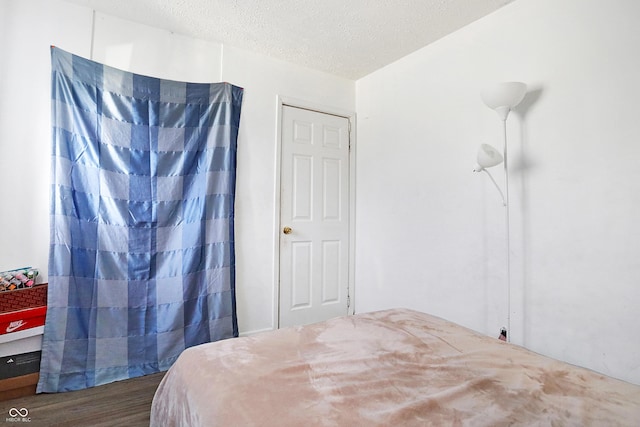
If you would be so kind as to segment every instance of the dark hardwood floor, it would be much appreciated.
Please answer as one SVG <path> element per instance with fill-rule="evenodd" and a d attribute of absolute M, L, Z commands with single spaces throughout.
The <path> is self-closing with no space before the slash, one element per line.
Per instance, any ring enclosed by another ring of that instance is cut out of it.
<path fill-rule="evenodd" d="M 75 426 L 89 427 L 108 426 L 149 426 L 150 409 L 153 396 L 158 385 L 165 373 L 160 373 L 104 385 L 85 390 L 61 393 L 36 395 L 4 401 L 0 401 L 0 425 L 7 426 Z M 8 420 L 11 408 L 21 409 L 25 407 L 28 411 L 29 422 L 15 421 Z"/>

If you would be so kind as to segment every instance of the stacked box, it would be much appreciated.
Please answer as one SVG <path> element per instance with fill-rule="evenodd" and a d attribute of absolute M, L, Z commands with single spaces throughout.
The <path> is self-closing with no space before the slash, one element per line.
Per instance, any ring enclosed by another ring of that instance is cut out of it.
<path fill-rule="evenodd" d="M 40 367 L 41 351 L 35 351 L 26 353 L 3 357 L 0 357 L 0 379 L 4 379 L 27 375 L 38 372 Z"/>
<path fill-rule="evenodd" d="M 7 291 L 0 291 L 0 401 L 17 397 L 34 394 L 39 375 L 42 339 L 47 308 L 47 300 L 48 284 L 44 284 Z"/>
<path fill-rule="evenodd" d="M 0 313 L 0 335 L 16 332 L 44 325 L 47 308 L 46 306 L 38 306 L 25 309 Z"/>
<path fill-rule="evenodd" d="M 36 279 L 39 273 L 38 270 L 31 267 L 26 267 L 24 268 L 10 271 L 0 272 L 0 292 L 11 291 L 18 289 L 29 288 L 36 284 Z"/>
<path fill-rule="evenodd" d="M 38 307 L 42 307 L 47 305 L 47 297 L 48 287 L 46 283 L 29 288 L 19 289 L 11 291 L 0 292 L 0 315 L 4 313 Z"/>

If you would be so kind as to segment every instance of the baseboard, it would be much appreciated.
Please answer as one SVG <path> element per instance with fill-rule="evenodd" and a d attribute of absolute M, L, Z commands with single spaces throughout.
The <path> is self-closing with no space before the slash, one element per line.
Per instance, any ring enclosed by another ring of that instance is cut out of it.
<path fill-rule="evenodd" d="M 239 334 L 240 337 L 249 336 L 265 332 L 273 331 L 273 329 L 271 328 L 264 328 L 266 329 L 255 330 L 251 331 L 241 332 Z"/>

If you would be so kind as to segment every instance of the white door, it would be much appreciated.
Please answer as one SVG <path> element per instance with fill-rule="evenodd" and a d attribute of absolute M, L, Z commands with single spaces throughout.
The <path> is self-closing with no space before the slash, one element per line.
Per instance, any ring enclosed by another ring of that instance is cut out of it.
<path fill-rule="evenodd" d="M 283 105 L 282 124 L 281 195 L 280 218 L 280 270 L 279 327 L 308 324 L 347 314 L 349 302 L 349 122 L 348 118 Z"/>

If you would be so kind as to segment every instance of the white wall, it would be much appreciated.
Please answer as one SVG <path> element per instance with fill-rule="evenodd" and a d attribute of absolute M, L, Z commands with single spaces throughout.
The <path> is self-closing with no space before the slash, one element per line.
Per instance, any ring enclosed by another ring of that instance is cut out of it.
<path fill-rule="evenodd" d="M 51 139 L 50 126 L 50 45 L 62 46 L 69 51 L 87 56 L 90 52 L 91 16 L 90 10 L 62 2 L 2 0 L 0 60 L 0 169 L 2 176 L 0 183 L 0 200 L 4 200 L 0 209 L 0 271 L 27 266 L 39 267 L 46 278 L 49 243 L 49 196 Z"/>
<path fill-rule="evenodd" d="M 0 166 L 4 174 L 0 188 L 0 200 L 4 200 L 4 208 L 0 210 L 0 271 L 30 265 L 40 268 L 43 282 L 47 280 L 49 235 L 50 129 L 50 45 L 129 71 L 164 78 L 196 82 L 226 81 L 245 88 L 239 137 L 236 203 L 237 299 L 240 334 L 273 328 L 275 315 L 274 232 L 277 95 L 298 98 L 310 102 L 351 111 L 355 110 L 355 82 L 210 42 L 191 38 L 97 13 L 94 27 L 92 10 L 55 0 L 0 0 L 0 59 Z"/>
<path fill-rule="evenodd" d="M 512 290 L 512 339 L 536 351 L 640 384 L 640 315 L 640 104 L 640 55 L 640 3 L 634 0 L 519 0 L 443 39 L 357 82 L 358 146 L 356 309 L 360 311 L 402 306 L 424 310 L 495 336 L 506 321 L 505 219 L 499 196 L 485 175 L 471 173 L 478 144 L 485 142 L 502 148 L 501 126 L 497 115 L 482 104 L 478 93 L 489 83 L 514 80 L 525 82 L 531 87 L 525 100 L 508 119 L 510 165 Z"/>
<path fill-rule="evenodd" d="M 95 26 L 91 56 L 93 60 L 115 67 L 137 73 L 161 78 L 192 82 L 213 82 L 220 81 L 222 44 L 191 38 L 160 29 L 134 23 L 97 12 L 95 16 Z"/>

